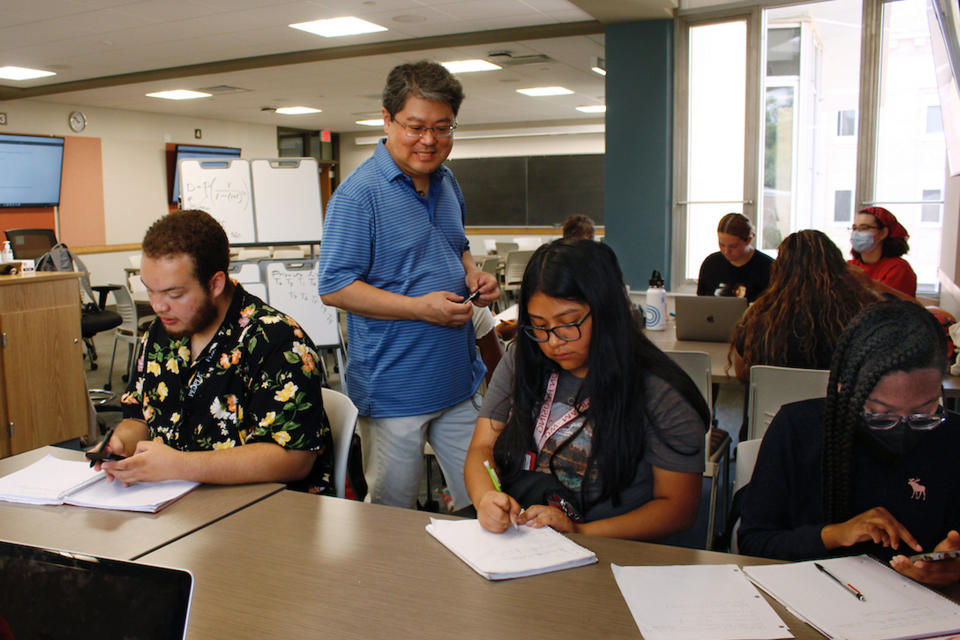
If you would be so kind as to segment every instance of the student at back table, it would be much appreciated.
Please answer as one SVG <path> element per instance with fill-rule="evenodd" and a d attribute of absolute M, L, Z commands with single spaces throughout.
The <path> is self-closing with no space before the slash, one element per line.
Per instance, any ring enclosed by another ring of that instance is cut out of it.
<path fill-rule="evenodd" d="M 801 560 L 867 552 L 890 561 L 894 569 L 925 584 L 944 585 L 960 581 L 960 559 L 937 562 L 913 562 L 905 556 L 923 551 L 960 550 L 960 479 L 955 458 L 960 447 L 960 416 L 941 407 L 941 385 L 947 361 L 944 333 L 933 315 L 917 305 L 900 300 L 879 302 L 866 308 L 842 335 L 831 368 L 827 397 L 785 405 L 773 420 L 763 440 L 752 479 L 745 489 L 738 549 L 744 554 L 790 560 Z"/>
<path fill-rule="evenodd" d="M 608 246 L 584 239 L 562 239 L 540 247 L 529 260 L 521 284 L 518 337 L 498 368 L 486 394 L 467 457 L 465 479 L 483 528 L 500 533 L 513 523 L 552 527 L 560 531 L 638 539 L 659 539 L 692 526 L 697 514 L 703 466 L 703 442 L 709 411 L 695 385 L 677 365 L 645 338 L 633 320 L 616 257 Z M 503 481 L 503 494 L 497 491 L 483 461 L 493 464 Z"/>

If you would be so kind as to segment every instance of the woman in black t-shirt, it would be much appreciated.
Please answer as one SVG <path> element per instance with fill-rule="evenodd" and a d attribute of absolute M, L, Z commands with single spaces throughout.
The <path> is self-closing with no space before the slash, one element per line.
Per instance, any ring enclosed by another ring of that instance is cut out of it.
<path fill-rule="evenodd" d="M 738 213 L 729 213 L 720 220 L 717 232 L 720 251 L 709 255 L 701 265 L 698 281 L 697 295 L 706 296 L 720 295 L 745 297 L 752 303 L 766 288 L 769 281 L 770 266 L 773 260 L 765 254 L 756 250 L 753 244 L 755 236 L 753 226 L 749 219 Z"/>

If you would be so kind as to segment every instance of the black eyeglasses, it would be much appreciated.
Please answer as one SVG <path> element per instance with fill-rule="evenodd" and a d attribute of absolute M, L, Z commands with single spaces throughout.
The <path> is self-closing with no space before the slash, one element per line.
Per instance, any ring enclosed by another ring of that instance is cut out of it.
<path fill-rule="evenodd" d="M 551 328 L 539 327 L 531 325 L 525 325 L 522 327 L 525 335 L 535 342 L 543 343 L 548 341 L 551 333 L 561 340 L 566 342 L 570 342 L 578 340 L 582 337 L 581 326 L 590 316 L 592 312 L 592 309 L 581 319 L 574 323 L 561 324 Z"/>
<path fill-rule="evenodd" d="M 879 226 L 875 225 L 853 225 L 848 229 L 851 231 L 858 232 L 869 231 L 873 229 L 879 229 Z"/>
<path fill-rule="evenodd" d="M 929 431 L 935 429 L 947 419 L 942 405 L 938 405 L 937 410 L 931 414 L 914 414 L 907 416 L 903 416 L 896 414 L 872 414 L 864 411 L 863 417 L 866 425 L 870 430 L 885 431 L 890 430 L 905 422 L 910 429 L 917 431 Z"/>

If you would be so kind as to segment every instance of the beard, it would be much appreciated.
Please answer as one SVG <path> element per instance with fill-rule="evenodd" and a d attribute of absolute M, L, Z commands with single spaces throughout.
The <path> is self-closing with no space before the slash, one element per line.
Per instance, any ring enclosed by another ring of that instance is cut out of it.
<path fill-rule="evenodd" d="M 201 304 L 196 310 L 192 317 L 184 321 L 184 327 L 178 331 L 167 330 L 168 335 L 173 338 L 179 338 L 188 337 L 207 329 L 216 319 L 217 313 L 217 309 L 211 296 L 206 296 Z"/>

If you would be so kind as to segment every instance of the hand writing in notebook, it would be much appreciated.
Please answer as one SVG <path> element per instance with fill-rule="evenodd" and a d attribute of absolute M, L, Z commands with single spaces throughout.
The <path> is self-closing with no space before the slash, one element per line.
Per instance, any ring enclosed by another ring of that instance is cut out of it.
<path fill-rule="evenodd" d="M 476 507 L 478 520 L 483 528 L 494 533 L 501 533 L 515 523 L 519 523 L 518 519 L 521 515 L 522 509 L 515 499 L 503 492 L 492 490 L 485 493 Z"/>
<path fill-rule="evenodd" d="M 184 454 L 163 443 L 161 438 L 157 437 L 152 440 L 142 440 L 137 443 L 134 455 L 119 461 L 107 462 L 102 464 L 109 481 L 118 480 L 126 486 L 138 482 L 150 482 L 183 478 L 183 474 L 179 472 L 178 461 Z"/>
<path fill-rule="evenodd" d="M 898 555 L 891 559 L 890 563 L 893 568 L 904 575 L 925 584 L 936 586 L 945 586 L 953 584 L 960 580 L 960 558 L 943 560 L 934 562 L 924 561 L 913 562 L 904 555 Z M 941 551 L 960 550 L 960 534 L 955 530 L 951 530 L 945 539 L 936 546 L 934 551 Z"/>
<path fill-rule="evenodd" d="M 548 526 L 561 533 L 576 533 L 578 530 L 578 525 L 572 520 L 560 509 L 554 506 L 542 505 L 533 505 L 518 516 L 517 523 L 521 525 L 525 525 L 537 528 Z"/>

